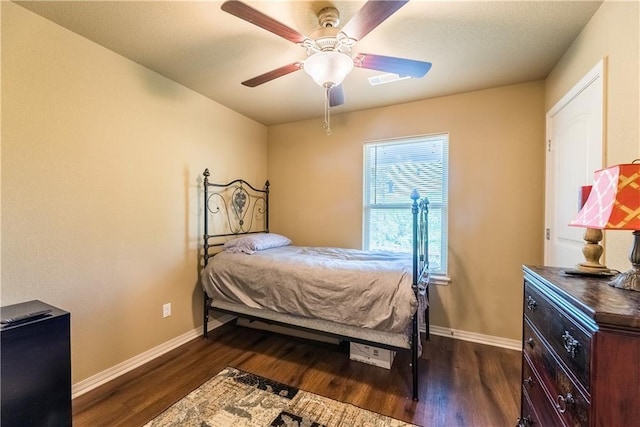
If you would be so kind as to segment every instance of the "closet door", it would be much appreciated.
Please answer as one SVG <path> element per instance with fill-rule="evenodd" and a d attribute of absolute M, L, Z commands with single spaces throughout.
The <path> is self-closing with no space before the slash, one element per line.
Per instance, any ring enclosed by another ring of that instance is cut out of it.
<path fill-rule="evenodd" d="M 594 171 L 603 168 L 604 136 L 604 60 L 600 62 L 586 75 L 547 113 L 546 124 L 547 129 L 546 140 L 545 241 L 545 266 L 572 267 L 585 259 L 582 253 L 584 228 L 569 227 L 568 223 L 574 218 L 578 211 L 579 187 L 592 184 Z"/>

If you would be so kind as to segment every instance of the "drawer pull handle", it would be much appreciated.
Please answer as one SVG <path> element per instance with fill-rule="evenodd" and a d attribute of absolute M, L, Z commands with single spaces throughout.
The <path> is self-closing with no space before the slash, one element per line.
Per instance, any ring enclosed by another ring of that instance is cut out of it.
<path fill-rule="evenodd" d="M 518 427 L 525 427 L 532 426 L 534 423 L 530 416 L 526 416 L 522 418 L 520 418 L 516 421 L 519 423 L 515 426 Z"/>
<path fill-rule="evenodd" d="M 572 395 L 572 394 L 568 392 L 566 396 L 558 395 L 556 401 L 556 407 L 560 413 L 565 413 L 566 409 L 567 409 L 567 405 L 571 405 L 575 404 L 575 400 Z"/>
<path fill-rule="evenodd" d="M 568 331 L 564 331 L 562 335 L 563 344 L 565 349 L 571 358 L 575 358 L 577 354 L 579 343 Z"/>
<path fill-rule="evenodd" d="M 523 381 L 526 385 L 533 386 L 533 380 L 531 376 L 526 377 Z"/>
<path fill-rule="evenodd" d="M 529 311 L 535 312 L 537 308 L 538 304 L 533 297 L 529 296 L 528 295 L 526 304 Z"/>
<path fill-rule="evenodd" d="M 531 337 L 526 340 L 526 343 L 532 348 L 534 347 L 534 343 L 535 343 L 533 338 Z"/>

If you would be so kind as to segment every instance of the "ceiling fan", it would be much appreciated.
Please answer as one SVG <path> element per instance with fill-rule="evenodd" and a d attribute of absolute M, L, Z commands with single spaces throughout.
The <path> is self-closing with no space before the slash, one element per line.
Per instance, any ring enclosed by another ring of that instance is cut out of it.
<path fill-rule="evenodd" d="M 342 28 L 338 28 L 339 20 L 339 13 L 335 7 L 325 7 L 318 12 L 318 20 L 321 28 L 308 37 L 240 1 L 228 0 L 221 5 L 222 10 L 301 46 L 306 49 L 307 58 L 280 67 L 242 82 L 245 86 L 254 87 L 302 69 L 320 86 L 325 89 L 325 128 L 330 134 L 329 119 L 329 108 L 344 104 L 343 79 L 356 67 L 416 78 L 424 77 L 431 67 L 432 63 L 415 60 L 364 53 L 351 53 L 355 44 L 408 2 L 408 0 L 369 0 Z"/>

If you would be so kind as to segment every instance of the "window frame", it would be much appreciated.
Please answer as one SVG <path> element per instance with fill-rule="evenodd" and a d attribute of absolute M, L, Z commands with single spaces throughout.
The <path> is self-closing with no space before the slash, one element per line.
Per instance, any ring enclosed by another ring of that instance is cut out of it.
<path fill-rule="evenodd" d="M 369 164 L 369 151 L 374 147 L 389 145 L 397 145 L 423 142 L 430 143 L 441 142 L 442 179 L 440 183 L 441 191 L 441 201 L 436 201 L 435 196 L 432 201 L 428 194 L 420 194 L 420 197 L 428 197 L 430 216 L 435 211 L 440 210 L 441 231 L 440 236 L 440 269 L 432 273 L 432 282 L 440 284 L 447 284 L 451 281 L 448 277 L 448 216 L 449 200 L 448 193 L 449 157 L 449 133 L 432 134 L 365 142 L 363 146 L 363 218 L 362 245 L 365 250 L 369 250 L 370 240 L 370 220 L 372 211 L 388 209 L 406 209 L 410 212 L 412 201 L 407 193 L 407 203 L 371 203 L 371 195 L 368 187 L 371 179 L 371 168 Z M 376 171 L 378 167 L 377 161 L 375 165 Z"/>

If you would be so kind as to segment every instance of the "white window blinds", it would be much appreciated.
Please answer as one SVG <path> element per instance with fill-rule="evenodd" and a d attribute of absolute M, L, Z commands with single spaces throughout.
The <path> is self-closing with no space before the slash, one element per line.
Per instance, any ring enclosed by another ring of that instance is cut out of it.
<path fill-rule="evenodd" d="M 366 143 L 364 149 L 364 249 L 412 252 L 412 222 L 410 194 L 415 187 L 422 197 L 427 197 L 429 201 L 429 257 L 430 267 L 433 274 L 446 275 L 447 265 L 447 218 L 448 196 L 448 134 L 415 137 L 388 141 Z"/>

